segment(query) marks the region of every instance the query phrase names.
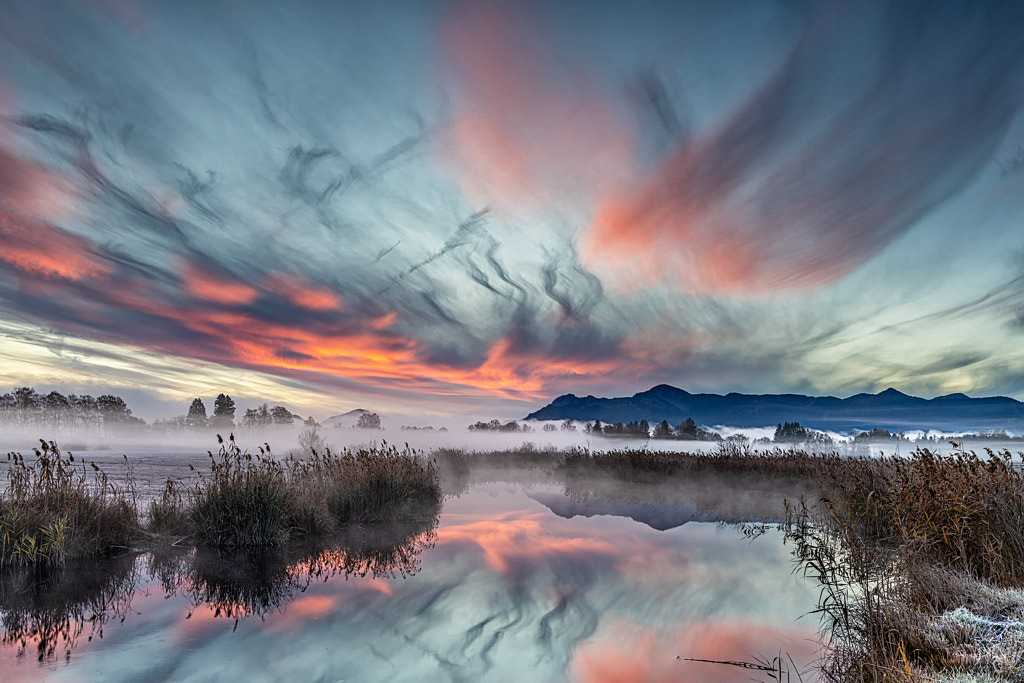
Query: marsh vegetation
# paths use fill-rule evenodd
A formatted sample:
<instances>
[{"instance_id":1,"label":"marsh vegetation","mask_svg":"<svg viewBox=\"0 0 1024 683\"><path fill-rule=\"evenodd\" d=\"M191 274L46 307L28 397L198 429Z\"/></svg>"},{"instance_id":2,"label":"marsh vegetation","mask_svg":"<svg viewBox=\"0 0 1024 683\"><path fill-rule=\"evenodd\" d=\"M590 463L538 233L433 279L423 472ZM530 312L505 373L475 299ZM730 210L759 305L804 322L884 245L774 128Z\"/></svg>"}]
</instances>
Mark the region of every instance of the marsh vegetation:
<instances>
[{"instance_id":1,"label":"marsh vegetation","mask_svg":"<svg viewBox=\"0 0 1024 683\"><path fill-rule=\"evenodd\" d=\"M129 610L142 556L147 576L158 577L163 589L235 619L264 615L301 593L312 577L416 572L418 554L431 544L443 496L457 496L488 482L515 481L559 482L562 494L533 497L558 515L622 514L656 527L643 504L690 505L671 519L745 524L751 538L771 527L782 532L801 573L820 586L819 614L825 643L818 666L819 678L836 682L1024 680L1024 514L1024 476L1009 451L937 453L923 448L902 457L855 457L790 450L763 451L736 442L720 442L714 450L681 454L633 447L610 450L538 448L529 443L499 452L441 448L428 455L383 444L335 452L309 447L286 458L276 458L266 445L249 454L228 438L204 467L167 482L158 496L139 496L129 460L116 477L43 441L31 456L10 453L0 515L0 596L7 645L35 646L43 659ZM90 579L89 563L109 568Z\"/></svg>"},{"instance_id":2,"label":"marsh vegetation","mask_svg":"<svg viewBox=\"0 0 1024 683\"><path fill-rule=\"evenodd\" d=\"M95 465L89 465L60 450L55 443L41 440L32 457L8 453L7 484L0 498L0 565L61 565L69 560L172 543L217 547L258 547L279 545L297 539L326 537L339 533L347 524L390 521L436 514L440 506L440 486L433 464L409 449L401 450L387 444L337 453L311 451L308 458L275 459L265 444L255 455L241 449L232 439L220 440L219 454L210 453L210 470L203 472L191 466L193 477L183 480L168 479L161 494L142 511L129 461L125 458L125 474L116 481Z\"/></svg>"}]
</instances>

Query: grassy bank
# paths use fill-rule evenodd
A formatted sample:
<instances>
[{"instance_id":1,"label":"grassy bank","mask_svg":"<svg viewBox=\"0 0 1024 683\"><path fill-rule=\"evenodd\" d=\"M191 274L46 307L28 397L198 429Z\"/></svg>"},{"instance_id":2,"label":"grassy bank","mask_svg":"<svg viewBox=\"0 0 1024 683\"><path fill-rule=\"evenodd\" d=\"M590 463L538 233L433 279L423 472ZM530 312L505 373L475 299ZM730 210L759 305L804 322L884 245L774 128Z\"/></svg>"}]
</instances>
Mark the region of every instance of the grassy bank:
<instances>
[{"instance_id":1,"label":"grassy bank","mask_svg":"<svg viewBox=\"0 0 1024 683\"><path fill-rule=\"evenodd\" d=\"M168 480L162 495L140 511L130 467L122 484L113 483L99 468L86 466L51 442L42 441L33 458L8 453L7 485L0 496L0 567L14 565L51 566L73 559L156 545L171 540L204 546L227 547L254 547L278 545L297 538L317 538L337 534L348 524L398 520L437 513L442 495L434 466L408 449L402 451L387 445L353 451L313 453L310 458L275 460L267 446L254 455L242 450L229 438L211 458L210 472L198 472L188 481Z\"/></svg>"},{"instance_id":2,"label":"grassy bank","mask_svg":"<svg viewBox=\"0 0 1024 683\"><path fill-rule=\"evenodd\" d=\"M8 454L7 485L0 499L0 567L12 563L39 564L59 564L67 558L90 555L99 550L127 546L134 541L140 526L135 493L130 481L127 485L113 484L102 471L88 472L84 463L76 463L72 456L63 454L53 442L40 441L40 448L34 449L35 459L28 459L17 453Z\"/></svg>"},{"instance_id":3,"label":"grassy bank","mask_svg":"<svg viewBox=\"0 0 1024 683\"><path fill-rule=\"evenodd\" d=\"M821 473L824 496L818 505L798 504L790 508L789 536L807 572L823 585L821 612L832 646L822 672L829 681L1024 681L1024 525L1024 476L1007 451L983 453L963 452L942 456L921 448L905 458L853 459L834 464Z\"/></svg>"}]
</instances>

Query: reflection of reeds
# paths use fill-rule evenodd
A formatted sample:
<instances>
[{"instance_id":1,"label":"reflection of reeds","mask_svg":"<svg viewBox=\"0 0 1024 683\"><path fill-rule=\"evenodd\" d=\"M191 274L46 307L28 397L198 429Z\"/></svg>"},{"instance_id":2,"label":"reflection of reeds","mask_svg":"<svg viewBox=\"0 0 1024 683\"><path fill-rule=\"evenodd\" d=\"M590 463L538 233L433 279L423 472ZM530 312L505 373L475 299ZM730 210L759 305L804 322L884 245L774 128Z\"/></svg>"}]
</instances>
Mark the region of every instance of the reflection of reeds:
<instances>
[{"instance_id":1,"label":"reflection of reeds","mask_svg":"<svg viewBox=\"0 0 1024 683\"><path fill-rule=\"evenodd\" d=\"M1 641L4 646L15 646L20 658L34 645L39 662L53 659L61 647L66 658L88 626L90 640L94 635L102 637L104 624L111 619L123 619L130 610L132 596L139 579L134 557L123 557L99 561L68 561L63 567L9 567L0 572L0 618L4 631Z\"/></svg>"},{"instance_id":2,"label":"reflection of reeds","mask_svg":"<svg viewBox=\"0 0 1024 683\"><path fill-rule=\"evenodd\" d=\"M349 528L330 539L260 548L163 547L141 556L136 554L90 561L68 561L64 566L8 567L0 575L0 623L3 627L2 645L15 647L20 657L34 647L39 661L50 661L61 655L68 659L83 635L102 637L104 625L113 619L123 620L132 609L134 593L147 577L157 580L168 595L186 595L194 607L208 606L216 616L238 621L251 616L263 617L284 607L313 582L336 576L404 577L418 571L420 553L435 542L439 506L424 506L401 521Z\"/></svg>"},{"instance_id":3,"label":"reflection of reeds","mask_svg":"<svg viewBox=\"0 0 1024 683\"><path fill-rule=\"evenodd\" d=\"M401 522L380 523L366 527L352 527L326 541L322 539L264 548L228 548L196 547L182 553L165 549L152 554L151 571L159 577L167 594L186 594L194 606L208 606L217 617L239 620L252 616L263 617L284 607L315 580L322 581L334 576L405 577L418 571L420 552L433 544L439 509L422 509L416 518L408 517Z\"/></svg>"}]
</instances>

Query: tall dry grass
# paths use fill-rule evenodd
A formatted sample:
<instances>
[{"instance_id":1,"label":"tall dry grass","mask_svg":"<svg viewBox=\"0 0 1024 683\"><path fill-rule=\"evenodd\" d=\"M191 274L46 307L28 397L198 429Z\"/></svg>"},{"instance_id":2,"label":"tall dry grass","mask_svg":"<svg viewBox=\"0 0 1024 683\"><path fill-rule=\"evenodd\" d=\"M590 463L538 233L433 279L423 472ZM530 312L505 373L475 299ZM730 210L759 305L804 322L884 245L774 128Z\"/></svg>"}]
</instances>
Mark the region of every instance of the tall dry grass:
<instances>
[{"instance_id":1,"label":"tall dry grass","mask_svg":"<svg viewBox=\"0 0 1024 683\"><path fill-rule=\"evenodd\" d=\"M198 544L226 547L275 546L294 538L332 535L348 524L387 521L436 513L441 502L440 485L433 464L406 447L403 451L387 444L337 453L312 449L308 458L289 457L279 462L272 456L269 447L260 447L255 455L241 450L232 437L222 443L217 457L211 453L210 473L197 473L197 480L189 486L169 481L161 497L150 505L150 530L166 533L190 535Z\"/></svg>"},{"instance_id":2,"label":"tall dry grass","mask_svg":"<svg viewBox=\"0 0 1024 683\"><path fill-rule=\"evenodd\" d=\"M644 449L620 449L605 451L594 451L580 447L570 448L561 455L559 466L561 470L577 473L587 471L599 472L622 478L657 478L697 472L763 475L783 477L814 477L844 459L836 453L809 453L804 451L776 449L771 451L759 451L747 445L724 442L711 451L682 452L655 451Z\"/></svg>"},{"instance_id":3,"label":"tall dry grass","mask_svg":"<svg viewBox=\"0 0 1024 683\"><path fill-rule=\"evenodd\" d=\"M825 680L844 683L940 680L1024 680L1024 552L1024 476L1008 451L964 452L942 455L920 448L905 458L850 459L832 463L819 474L824 494L817 505L791 505L787 533L806 574L818 581L822 591L818 610L831 646L821 668Z\"/></svg>"},{"instance_id":4,"label":"tall dry grass","mask_svg":"<svg viewBox=\"0 0 1024 683\"><path fill-rule=\"evenodd\" d=\"M7 483L0 497L0 567L19 564L58 565L70 558L83 557L129 546L139 529L135 492L129 475L126 484L115 484L97 467L75 462L73 455L63 453L54 442L40 441L40 448L33 449L35 458L29 459L17 453L8 453Z\"/></svg>"}]
</instances>

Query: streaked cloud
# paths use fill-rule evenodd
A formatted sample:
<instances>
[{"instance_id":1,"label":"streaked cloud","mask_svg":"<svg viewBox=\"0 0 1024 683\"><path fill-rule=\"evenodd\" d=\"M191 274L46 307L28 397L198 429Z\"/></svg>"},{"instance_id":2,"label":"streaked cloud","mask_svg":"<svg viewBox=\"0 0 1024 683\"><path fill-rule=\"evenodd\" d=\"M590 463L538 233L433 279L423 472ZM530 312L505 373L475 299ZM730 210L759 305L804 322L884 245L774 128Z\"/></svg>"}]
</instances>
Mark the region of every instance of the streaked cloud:
<instances>
[{"instance_id":1,"label":"streaked cloud","mask_svg":"<svg viewBox=\"0 0 1024 683\"><path fill-rule=\"evenodd\" d=\"M512 3L407 3L398 14L360 3L241 12L229 3L156 3L110 7L66 3L46 13L31 3L12 7L0 37L0 310L10 323L40 332L7 338L20 349L53 334L81 348L122 348L137 378L156 371L152 355L201 363L214 377L247 372L299 388L381 405L409 405L422 394L514 415L558 392L630 393L664 381L698 389L854 391L892 382L1007 392L999 377L1024 376L1024 362L1010 351L1019 334L1020 289L1013 259L995 263L971 283L923 295L922 252L968 229L947 211L951 199L999 209L1003 226L1021 207L999 162L1014 158L1024 53L1013 3L767 3L763 5L606 8L587 14L569 1L551 5ZM937 335L936 329L980 325L993 332L980 341ZM914 265L900 277L882 263ZM107 370L102 382L121 382L120 370ZM704 27L722 41L698 41ZM722 84L707 81L709 73L728 74ZM1000 192L971 193L983 182ZM691 41L681 48L669 26ZM734 66L756 56L757 69Z\"/></svg>"}]
</instances>

